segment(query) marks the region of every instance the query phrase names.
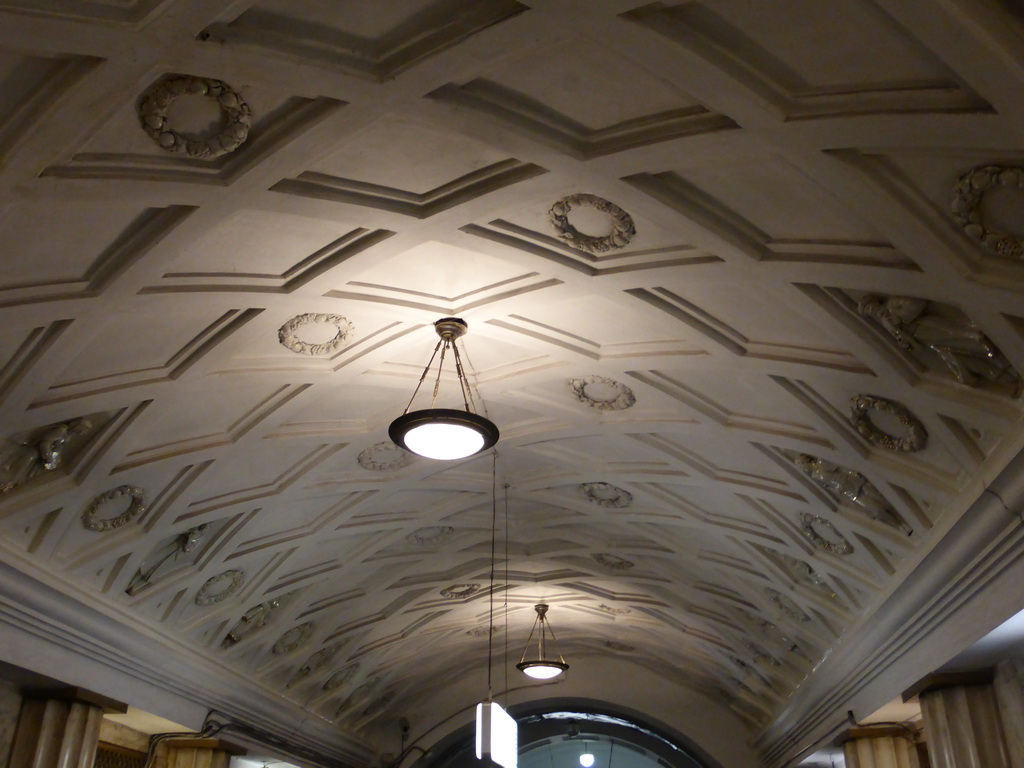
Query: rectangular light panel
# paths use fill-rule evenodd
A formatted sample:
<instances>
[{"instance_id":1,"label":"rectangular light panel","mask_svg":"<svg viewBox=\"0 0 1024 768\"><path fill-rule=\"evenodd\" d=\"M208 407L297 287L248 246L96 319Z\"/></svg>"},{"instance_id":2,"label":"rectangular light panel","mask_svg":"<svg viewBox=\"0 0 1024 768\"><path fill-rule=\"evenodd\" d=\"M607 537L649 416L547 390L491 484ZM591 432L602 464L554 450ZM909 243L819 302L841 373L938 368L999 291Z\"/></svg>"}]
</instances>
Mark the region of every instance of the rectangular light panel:
<instances>
[{"instance_id":1,"label":"rectangular light panel","mask_svg":"<svg viewBox=\"0 0 1024 768\"><path fill-rule=\"evenodd\" d=\"M478 759L487 759L503 768L516 768L518 753L517 722L496 702L485 702L477 705L476 720L476 755Z\"/></svg>"}]
</instances>

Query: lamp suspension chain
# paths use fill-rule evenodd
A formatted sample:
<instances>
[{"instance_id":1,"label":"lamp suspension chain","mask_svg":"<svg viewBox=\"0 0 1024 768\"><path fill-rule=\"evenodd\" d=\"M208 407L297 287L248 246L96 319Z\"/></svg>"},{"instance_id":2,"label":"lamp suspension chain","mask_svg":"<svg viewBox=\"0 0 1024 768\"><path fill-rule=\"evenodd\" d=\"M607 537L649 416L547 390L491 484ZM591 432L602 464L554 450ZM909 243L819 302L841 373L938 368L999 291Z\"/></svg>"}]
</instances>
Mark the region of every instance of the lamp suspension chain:
<instances>
[{"instance_id":1,"label":"lamp suspension chain","mask_svg":"<svg viewBox=\"0 0 1024 768\"><path fill-rule=\"evenodd\" d=\"M403 415L408 413L422 385L439 350L444 343L443 339L439 340L427 365L424 369L419 379L416 387L403 413ZM436 396L436 387L435 389L435 398Z\"/></svg>"}]
</instances>

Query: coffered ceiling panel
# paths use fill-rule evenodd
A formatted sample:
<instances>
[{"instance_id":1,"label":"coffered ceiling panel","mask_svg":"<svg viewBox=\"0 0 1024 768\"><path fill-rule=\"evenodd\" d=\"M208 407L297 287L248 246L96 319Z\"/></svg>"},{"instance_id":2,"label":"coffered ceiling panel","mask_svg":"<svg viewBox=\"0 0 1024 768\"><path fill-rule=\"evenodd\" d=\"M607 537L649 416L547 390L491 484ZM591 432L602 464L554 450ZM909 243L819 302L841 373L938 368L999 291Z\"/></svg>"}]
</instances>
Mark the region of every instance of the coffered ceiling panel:
<instances>
[{"instance_id":1,"label":"coffered ceiling panel","mask_svg":"<svg viewBox=\"0 0 1024 768\"><path fill-rule=\"evenodd\" d=\"M660 718L697 707L731 736L689 734L724 766L787 766L892 689L885 676L929 627L956 621L952 610L907 601L917 570L946 557L982 502L1017 503L988 489L1020 451L1024 360L1019 63L1007 41L1021 22L994 4L708 0L699 2L425 0L417 3L239 1L71 2L0 2L0 199L0 315L0 549L14 574L3 595L20 611L68 628L84 658L109 677L112 695L224 712L333 764L386 766L402 717L440 738L477 699L493 637L501 692L515 703L581 698ZM476 404L502 431L495 452L452 463L417 458L390 442L387 425L405 409L437 339L432 322L454 314L469 323L461 354ZM537 688L507 678L541 601L548 603L570 674ZM628 696L601 670L612 657L637 680ZM885 647L862 640L883 619L893 632ZM97 687L85 661L65 682ZM25 595L38 583L57 596L40 607ZM446 373L437 404L460 407ZM491 580L491 535L496 522L498 569ZM972 600L980 577L957 592Z\"/></svg>"}]
</instances>

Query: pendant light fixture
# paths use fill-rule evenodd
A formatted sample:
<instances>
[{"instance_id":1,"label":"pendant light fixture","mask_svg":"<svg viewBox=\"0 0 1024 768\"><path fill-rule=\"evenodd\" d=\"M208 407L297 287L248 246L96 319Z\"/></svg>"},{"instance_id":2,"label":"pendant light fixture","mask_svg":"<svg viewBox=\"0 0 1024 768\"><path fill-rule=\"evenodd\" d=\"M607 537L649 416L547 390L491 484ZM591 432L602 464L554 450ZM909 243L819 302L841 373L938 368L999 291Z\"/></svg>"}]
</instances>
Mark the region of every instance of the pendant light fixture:
<instances>
[{"instance_id":1,"label":"pendant light fixture","mask_svg":"<svg viewBox=\"0 0 1024 768\"><path fill-rule=\"evenodd\" d=\"M584 740L583 747L583 751L579 758L579 763L582 768L592 768L595 762L595 757L588 749L586 740Z\"/></svg>"},{"instance_id":2,"label":"pendant light fixture","mask_svg":"<svg viewBox=\"0 0 1024 768\"><path fill-rule=\"evenodd\" d=\"M544 680L553 678L570 668L558 650L557 639L546 618L548 604L541 603L534 606L537 616L529 637L521 661L515 667L534 679ZM546 649L546 635L550 632L555 648L555 653L552 657L548 657ZM531 642L539 627L539 632L535 655L530 656Z\"/></svg>"},{"instance_id":3,"label":"pendant light fixture","mask_svg":"<svg viewBox=\"0 0 1024 768\"><path fill-rule=\"evenodd\" d=\"M476 413L471 389L465 375L456 340L467 332L467 324L460 318L447 317L434 322L435 331L440 338L429 361L403 414L390 424L389 433L392 441L404 449L426 458L442 460L462 459L488 449L496 444L500 434L497 426L488 419ZM446 356L449 350L454 361L454 367L463 403L464 409L434 408L437 400ZM430 408L409 411L439 352L440 356Z\"/></svg>"}]
</instances>

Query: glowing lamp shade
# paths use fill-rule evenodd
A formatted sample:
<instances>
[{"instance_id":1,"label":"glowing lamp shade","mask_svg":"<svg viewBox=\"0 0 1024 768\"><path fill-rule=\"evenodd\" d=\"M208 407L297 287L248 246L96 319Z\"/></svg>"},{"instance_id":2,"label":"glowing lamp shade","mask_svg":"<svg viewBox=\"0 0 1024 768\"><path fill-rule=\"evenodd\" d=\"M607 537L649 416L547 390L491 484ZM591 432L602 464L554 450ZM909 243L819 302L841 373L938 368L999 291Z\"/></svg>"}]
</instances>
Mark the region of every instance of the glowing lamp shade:
<instances>
[{"instance_id":1,"label":"glowing lamp shade","mask_svg":"<svg viewBox=\"0 0 1024 768\"><path fill-rule=\"evenodd\" d=\"M477 704L476 715L476 755L479 760L487 759L503 768L517 768L518 743L517 722L496 702L489 701Z\"/></svg>"},{"instance_id":2,"label":"glowing lamp shade","mask_svg":"<svg viewBox=\"0 0 1024 768\"><path fill-rule=\"evenodd\" d=\"M595 759L594 755L590 753L584 753L580 755L579 761L582 768L590 768L594 765Z\"/></svg>"},{"instance_id":3,"label":"glowing lamp shade","mask_svg":"<svg viewBox=\"0 0 1024 768\"><path fill-rule=\"evenodd\" d=\"M548 608L546 604L541 603L534 606L537 615L521 660L515 667L533 679L546 680L556 677L569 668L569 666L557 649L557 639L546 618ZM554 654L548 654L548 634L555 648ZM536 645L532 644L535 635L537 638Z\"/></svg>"},{"instance_id":4,"label":"glowing lamp shade","mask_svg":"<svg viewBox=\"0 0 1024 768\"><path fill-rule=\"evenodd\" d=\"M411 412L397 418L390 424L389 435L393 442L406 450L426 458L440 460L453 460L465 458L492 447L497 441L499 436L498 428L487 419L474 413L452 409L426 409Z\"/></svg>"},{"instance_id":5,"label":"glowing lamp shade","mask_svg":"<svg viewBox=\"0 0 1024 768\"><path fill-rule=\"evenodd\" d=\"M403 449L425 458L437 460L454 460L466 458L493 447L499 439L499 430L493 422L477 413L471 386L465 375L457 342L467 331L468 325L461 318L447 317L434 322L434 327L439 339L404 413L390 424L389 435L392 441ZM453 358L458 390L465 410L433 407L410 411L423 382L427 379L435 360L439 357L433 388L432 407L439 395L445 361L448 354Z\"/></svg>"},{"instance_id":6,"label":"glowing lamp shade","mask_svg":"<svg viewBox=\"0 0 1024 768\"><path fill-rule=\"evenodd\" d=\"M568 664L550 661L536 661L517 664L517 668L532 678L542 680L550 679L556 677L568 668Z\"/></svg>"}]
</instances>

